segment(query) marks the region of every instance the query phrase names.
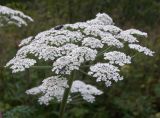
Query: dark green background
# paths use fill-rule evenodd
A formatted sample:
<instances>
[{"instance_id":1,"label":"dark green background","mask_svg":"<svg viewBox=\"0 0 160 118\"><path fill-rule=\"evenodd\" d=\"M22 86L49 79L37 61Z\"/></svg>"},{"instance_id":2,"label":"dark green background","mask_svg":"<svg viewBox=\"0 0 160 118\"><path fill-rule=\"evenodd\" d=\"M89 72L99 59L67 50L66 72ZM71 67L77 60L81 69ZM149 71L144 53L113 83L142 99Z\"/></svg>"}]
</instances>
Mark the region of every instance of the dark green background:
<instances>
[{"instance_id":1,"label":"dark green background","mask_svg":"<svg viewBox=\"0 0 160 118\"><path fill-rule=\"evenodd\" d=\"M83 102L67 106L66 118L160 118L160 0L0 0L0 4L16 9L20 10L32 17L36 21L33 23L29 23L28 27L19 28L14 26L7 26L3 28L0 28L0 66L4 66L6 62L14 56L18 48L18 45L21 39L31 35L35 35L39 32L46 30L60 24L72 23L80 21L83 21L94 18L98 12L104 12L110 15L113 19L116 25L124 29L133 28L139 29L148 33L149 37L148 39L142 41L144 46L148 47L156 52L153 58L138 54L131 65L122 68L122 73L125 79L119 83L114 83L112 87L107 88L101 85L97 86L105 92L102 96L98 96L95 103L91 104ZM21 73L11 74L11 71L6 69L0 68L0 111L4 114L4 118L57 118L59 104L53 102L52 104L46 107L37 103L38 96L29 96L25 94L25 90L40 84L42 80L50 74L49 70L45 69L31 69Z\"/></svg>"}]
</instances>

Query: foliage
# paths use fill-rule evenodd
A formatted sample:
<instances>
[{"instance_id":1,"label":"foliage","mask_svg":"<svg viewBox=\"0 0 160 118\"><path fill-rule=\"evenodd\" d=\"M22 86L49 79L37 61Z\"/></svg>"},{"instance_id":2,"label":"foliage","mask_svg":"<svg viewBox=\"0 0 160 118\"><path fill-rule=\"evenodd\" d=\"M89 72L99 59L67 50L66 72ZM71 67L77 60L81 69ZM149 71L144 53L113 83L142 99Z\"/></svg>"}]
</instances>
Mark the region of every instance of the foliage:
<instances>
[{"instance_id":1,"label":"foliage","mask_svg":"<svg viewBox=\"0 0 160 118\"><path fill-rule=\"evenodd\" d=\"M26 106L16 106L16 107L10 110L5 113L4 113L3 117L6 118L25 118L32 117L33 112L34 114L34 109L30 107Z\"/></svg>"}]
</instances>

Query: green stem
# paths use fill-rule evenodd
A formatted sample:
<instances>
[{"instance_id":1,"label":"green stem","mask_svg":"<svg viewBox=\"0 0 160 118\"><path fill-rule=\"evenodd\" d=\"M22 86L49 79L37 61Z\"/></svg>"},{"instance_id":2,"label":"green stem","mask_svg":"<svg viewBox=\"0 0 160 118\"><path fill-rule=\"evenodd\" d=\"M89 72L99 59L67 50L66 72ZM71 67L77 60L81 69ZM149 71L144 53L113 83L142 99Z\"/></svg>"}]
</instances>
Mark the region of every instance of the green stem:
<instances>
[{"instance_id":1,"label":"green stem","mask_svg":"<svg viewBox=\"0 0 160 118\"><path fill-rule=\"evenodd\" d=\"M65 89L63 97L60 108L60 113L59 118L64 118L65 107L66 107L67 102L70 91L72 84L76 74L75 71L74 71L71 76L71 77L68 81L68 85L69 87Z\"/></svg>"},{"instance_id":2,"label":"green stem","mask_svg":"<svg viewBox=\"0 0 160 118\"><path fill-rule=\"evenodd\" d=\"M102 55L102 54L107 51L112 47L109 47L105 49L101 52L97 54L97 57Z\"/></svg>"}]
</instances>

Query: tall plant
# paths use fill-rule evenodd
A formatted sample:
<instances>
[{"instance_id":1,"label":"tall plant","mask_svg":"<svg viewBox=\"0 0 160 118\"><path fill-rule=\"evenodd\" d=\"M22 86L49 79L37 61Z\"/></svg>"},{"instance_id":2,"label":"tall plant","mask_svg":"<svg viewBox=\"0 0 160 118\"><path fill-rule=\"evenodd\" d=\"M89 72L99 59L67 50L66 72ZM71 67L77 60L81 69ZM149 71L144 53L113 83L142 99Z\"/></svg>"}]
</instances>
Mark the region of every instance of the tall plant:
<instances>
[{"instance_id":1,"label":"tall plant","mask_svg":"<svg viewBox=\"0 0 160 118\"><path fill-rule=\"evenodd\" d=\"M19 46L21 47L18 51L15 57L6 64L6 67L10 67L13 73L19 72L31 67L37 63L38 66L38 60L43 60L46 65L50 64L54 75L43 80L41 85L26 91L27 94L35 95L36 94L42 93L42 96L38 100L40 104L49 105L50 101L55 100L61 102L60 113L60 118L63 118L66 104L72 102L74 99L75 94L79 94L86 101L92 103L95 101L95 96L103 94L103 92L92 85L88 84L88 81L85 76L89 76L93 82L95 79L97 83L101 82L105 83L106 87L111 86L112 82L116 82L124 78L119 74L120 68L126 64L131 64L132 57L126 54L126 49L132 49L145 54L149 56L153 56L153 52L149 49L138 44L137 36L142 37L147 37L147 33L134 29L123 30L116 26L115 26L111 17L104 13L97 14L95 19L89 20L85 22L80 22L73 24L68 24L62 25L40 33L38 35L29 37L23 40L22 41Z\"/></svg>"}]
</instances>

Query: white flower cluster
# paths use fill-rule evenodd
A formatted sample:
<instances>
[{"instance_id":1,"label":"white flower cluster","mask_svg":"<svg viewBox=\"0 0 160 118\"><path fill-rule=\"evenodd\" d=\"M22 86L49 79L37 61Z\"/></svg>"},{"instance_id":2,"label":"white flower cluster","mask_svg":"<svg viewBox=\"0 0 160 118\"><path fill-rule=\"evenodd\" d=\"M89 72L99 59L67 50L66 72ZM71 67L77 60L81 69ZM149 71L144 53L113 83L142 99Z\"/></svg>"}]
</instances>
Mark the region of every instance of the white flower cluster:
<instances>
[{"instance_id":1,"label":"white flower cluster","mask_svg":"<svg viewBox=\"0 0 160 118\"><path fill-rule=\"evenodd\" d=\"M82 42L82 45L85 46L92 48L101 48L105 45L103 44L101 44L103 43L99 40L93 37L90 38L86 37L88 38L84 38Z\"/></svg>"},{"instance_id":2,"label":"white flower cluster","mask_svg":"<svg viewBox=\"0 0 160 118\"><path fill-rule=\"evenodd\" d=\"M95 65L90 67L90 71L88 73L89 75L93 75L92 76L97 78L96 80L97 82L104 81L106 86L107 86L107 87L111 85L111 81L114 80L116 83L118 80L122 80L124 78L120 76L118 72L120 71L118 68L118 67L112 65L107 63L98 63L96 64Z\"/></svg>"},{"instance_id":3,"label":"white flower cluster","mask_svg":"<svg viewBox=\"0 0 160 118\"><path fill-rule=\"evenodd\" d=\"M6 66L10 66L10 67L13 71L11 72L15 73L21 71L23 71L27 68L29 68L36 63L36 60L27 58L15 57L17 58L14 58L7 63Z\"/></svg>"},{"instance_id":4,"label":"white flower cluster","mask_svg":"<svg viewBox=\"0 0 160 118\"><path fill-rule=\"evenodd\" d=\"M86 84L83 82L79 80L75 80L73 83L71 90L71 93L77 93L77 92L81 93L81 95L85 101L86 100L88 102L89 102L93 103L95 100L95 96L93 95L101 95L103 92L99 90L95 87L91 85L87 84Z\"/></svg>"},{"instance_id":5,"label":"white flower cluster","mask_svg":"<svg viewBox=\"0 0 160 118\"><path fill-rule=\"evenodd\" d=\"M123 31L119 33L116 37L116 38L121 39L127 42L132 43L138 42L138 40L136 39L137 38L127 32Z\"/></svg>"},{"instance_id":6,"label":"white flower cluster","mask_svg":"<svg viewBox=\"0 0 160 118\"><path fill-rule=\"evenodd\" d=\"M123 47L123 43L122 43L112 35L109 33L105 33L105 35L102 39L102 43L107 44L109 46L115 46L119 48L122 48Z\"/></svg>"},{"instance_id":7,"label":"white flower cluster","mask_svg":"<svg viewBox=\"0 0 160 118\"><path fill-rule=\"evenodd\" d=\"M6 24L14 24L20 27L23 25L27 26L27 22L24 20L27 20L33 22L33 19L30 17L26 15L22 12L17 10L14 10L5 6L1 6L0 4L0 26L4 26Z\"/></svg>"},{"instance_id":8,"label":"white flower cluster","mask_svg":"<svg viewBox=\"0 0 160 118\"><path fill-rule=\"evenodd\" d=\"M69 74L74 70L79 70L80 62L75 58L71 56L64 56L59 58L53 63L53 67L52 71L55 71L56 74Z\"/></svg>"},{"instance_id":9,"label":"white flower cluster","mask_svg":"<svg viewBox=\"0 0 160 118\"><path fill-rule=\"evenodd\" d=\"M42 93L44 95L39 98L39 102L40 104L44 104L48 105L51 100L55 99L60 102L62 100L65 88L68 88L67 81L67 79L63 77L57 76L51 76L53 77L49 77L45 79L44 78L42 85L38 86L26 91L27 95L28 94L34 95Z\"/></svg>"},{"instance_id":10,"label":"white flower cluster","mask_svg":"<svg viewBox=\"0 0 160 118\"><path fill-rule=\"evenodd\" d=\"M132 35L136 35L140 36L147 37L147 33L143 32L139 31L141 30L134 29L130 29L128 30L122 31L125 32L128 34Z\"/></svg>"},{"instance_id":11,"label":"white flower cluster","mask_svg":"<svg viewBox=\"0 0 160 118\"><path fill-rule=\"evenodd\" d=\"M72 74L70 73L74 70L79 70L79 68L82 62L83 63L85 61L93 61L95 59L97 52L97 51L91 49L86 47L78 47L74 49L73 49L71 53L68 54L71 56L63 56L59 58L53 63L53 67L52 71L55 71L56 74Z\"/></svg>"},{"instance_id":12,"label":"white flower cluster","mask_svg":"<svg viewBox=\"0 0 160 118\"><path fill-rule=\"evenodd\" d=\"M147 33L139 31L140 30L132 29L128 29L130 30L121 31L116 37L116 38L121 39L127 42L132 43L139 42L135 36L133 35L144 36L142 37L147 37Z\"/></svg>"},{"instance_id":13,"label":"white flower cluster","mask_svg":"<svg viewBox=\"0 0 160 118\"><path fill-rule=\"evenodd\" d=\"M152 56L153 52L146 48L134 43L138 43L137 36L141 36L145 37L148 35L145 33L135 29L123 30L118 27L114 26L113 20L107 14L103 13L102 14L98 13L95 19L89 20L85 22L78 22L78 23L62 25L40 33L34 37L30 37L26 39L22 40L19 46L21 47L18 51L16 55L6 66L11 68L13 72L24 71L25 68L28 68L36 63L36 59L42 59L45 61L53 62L52 68L53 74L58 75L51 78L56 78L61 80L60 76L66 77L66 81L62 81L66 84L67 79L73 74L71 74L75 69L79 72L83 72L89 69L79 70L80 69L87 68L91 64L89 72L84 72L93 77L96 78L97 82L101 81L105 82L106 86L111 86L112 81L116 81L124 79L119 74L120 69L116 66L122 66L126 64L131 64L131 57L122 52L116 51L117 50L123 49L124 45L143 53L147 55ZM77 92L81 93L83 99L89 102L93 102L95 99L94 95L99 95L103 93L91 85L87 85L80 81L75 80L72 85L71 89L72 93ZM39 87L42 88L46 96L40 99L41 103L48 103L52 98L58 95L62 97L55 97L60 101L61 101L64 90L62 90L57 94L53 89L53 93L49 96L53 86L54 89L54 84L45 85L52 80L48 79ZM31 89L37 91L41 89L37 88ZM104 55L104 59L105 60L101 59L101 55ZM99 62L100 58L103 63ZM113 46L112 50L108 50ZM64 85L62 89L65 89ZM58 80L55 81L59 82Z\"/></svg>"},{"instance_id":14,"label":"white flower cluster","mask_svg":"<svg viewBox=\"0 0 160 118\"><path fill-rule=\"evenodd\" d=\"M138 51L138 52L142 52L146 55L151 56L153 56L154 52L147 48L139 45L140 44L129 44L129 47L132 49L134 49Z\"/></svg>"},{"instance_id":15,"label":"white flower cluster","mask_svg":"<svg viewBox=\"0 0 160 118\"><path fill-rule=\"evenodd\" d=\"M28 37L24 39L20 42L19 47L21 47L28 44L32 39L34 37L31 36L29 37Z\"/></svg>"},{"instance_id":16,"label":"white flower cluster","mask_svg":"<svg viewBox=\"0 0 160 118\"><path fill-rule=\"evenodd\" d=\"M114 24L113 23L113 22L112 18L108 15L104 13L98 13L96 16L96 18L92 20L86 22L91 25L95 24L100 25L107 25L105 24L110 25Z\"/></svg>"},{"instance_id":17,"label":"white flower cluster","mask_svg":"<svg viewBox=\"0 0 160 118\"><path fill-rule=\"evenodd\" d=\"M76 48L72 51L70 55L73 57L77 58L80 63L82 63L86 61L91 61L95 60L96 54L97 56L97 51L89 48L87 47L80 47Z\"/></svg>"},{"instance_id":18,"label":"white flower cluster","mask_svg":"<svg viewBox=\"0 0 160 118\"><path fill-rule=\"evenodd\" d=\"M53 77L49 77L45 79L44 78L42 85L33 88L26 91L27 95L28 94L34 95L42 93L43 94L38 100L40 104L43 104L48 105L51 100L56 99L59 103L62 100L65 89L68 88L67 81L67 79L63 77L57 76L51 76ZM82 96L84 100L88 101L86 102L91 102L91 103L95 101L95 95L101 95L103 92L99 90L95 87L91 85L86 84L83 82L79 80L75 80L72 85L71 90L71 94L74 93L81 93ZM70 97L68 98L68 102L71 101Z\"/></svg>"},{"instance_id":19,"label":"white flower cluster","mask_svg":"<svg viewBox=\"0 0 160 118\"><path fill-rule=\"evenodd\" d=\"M65 89L68 88L67 81L67 79L63 77L57 76L51 76L53 77L49 77L45 79L44 78L42 85L33 88L26 91L27 94L34 95L42 93L42 95L38 100L40 104L43 104L48 105L50 101L54 99L58 101L59 102L63 101L62 100ZM83 82L79 80L77 80L73 82L71 89L71 94L80 92L84 100L88 101L86 102L91 102L91 103L95 101L95 95L101 95L103 92L97 89L96 87L86 84ZM72 101L71 100L71 95L68 99L68 102Z\"/></svg>"},{"instance_id":20,"label":"white flower cluster","mask_svg":"<svg viewBox=\"0 0 160 118\"><path fill-rule=\"evenodd\" d=\"M36 36L35 37L35 38L32 43L37 43L41 44L46 43L44 44L49 44L57 46L59 46L63 45L67 43L76 43L82 40L83 36L83 34L81 32L77 31L70 31L66 29L55 30L54 28L51 29L40 33Z\"/></svg>"},{"instance_id":21,"label":"white flower cluster","mask_svg":"<svg viewBox=\"0 0 160 118\"><path fill-rule=\"evenodd\" d=\"M117 64L121 66L125 65L126 64L130 64L131 62L131 57L129 56L125 56L127 55L121 52L115 51L110 51L112 52L104 53L104 59L109 60L109 63L112 64Z\"/></svg>"}]
</instances>

